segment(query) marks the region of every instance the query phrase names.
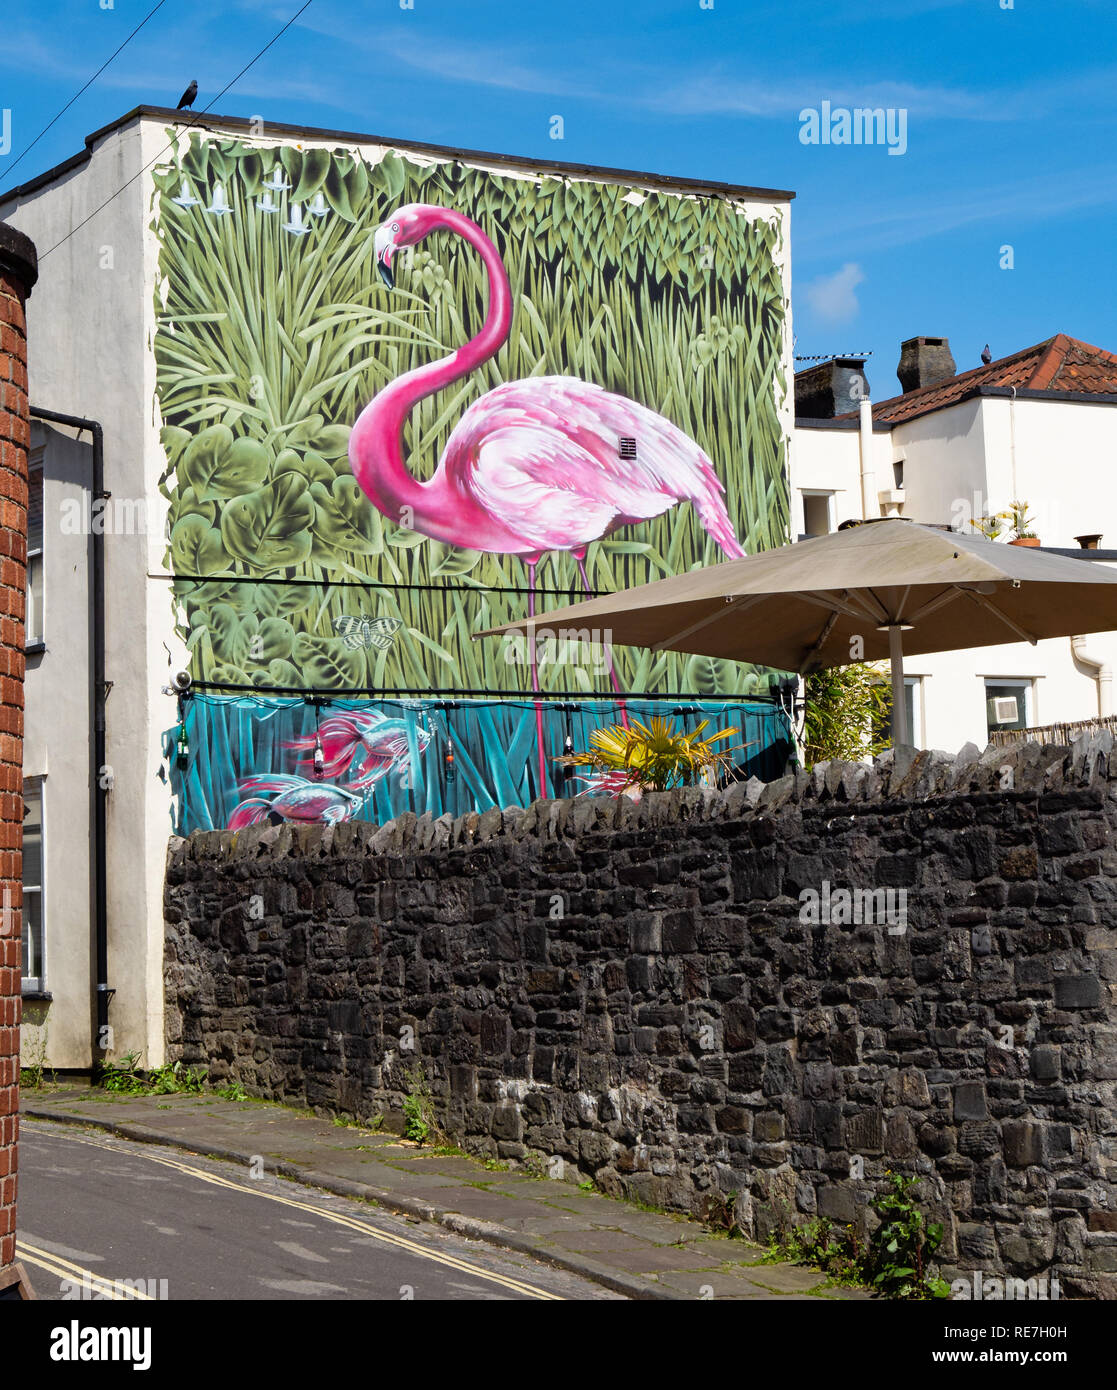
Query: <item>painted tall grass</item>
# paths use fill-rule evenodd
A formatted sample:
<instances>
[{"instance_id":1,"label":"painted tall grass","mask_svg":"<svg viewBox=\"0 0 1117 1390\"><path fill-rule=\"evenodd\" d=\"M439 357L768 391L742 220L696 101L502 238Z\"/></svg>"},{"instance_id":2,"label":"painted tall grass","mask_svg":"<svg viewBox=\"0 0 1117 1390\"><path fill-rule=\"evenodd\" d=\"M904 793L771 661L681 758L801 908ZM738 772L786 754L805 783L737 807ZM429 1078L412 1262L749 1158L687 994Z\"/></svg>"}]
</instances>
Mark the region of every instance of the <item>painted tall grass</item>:
<instances>
[{"instance_id":1,"label":"painted tall grass","mask_svg":"<svg viewBox=\"0 0 1117 1390\"><path fill-rule=\"evenodd\" d=\"M382 518L357 489L345 456L349 428L367 401L397 375L457 348L479 329L488 299L481 261L455 237L435 235L397 266L397 290L388 292L375 274L371 235L394 206L414 200L452 206L479 222L500 250L513 287L515 312L508 341L486 367L415 408L405 432L405 453L415 474L429 477L451 431L469 404L500 382L547 373L579 376L663 412L707 451L726 487L728 512L748 552L787 540L786 448L776 404L787 386L780 367L785 298L777 267L778 225L745 217L726 200L632 193L621 187L542 176L531 182L447 162L423 167L391 153L370 167L346 151L253 150L235 141L206 141L194 133L189 149L155 176L154 222L161 246L155 353L168 465L163 484L171 501L170 556L177 582L196 678L239 683L439 691L527 688L528 668L507 661L498 641L472 642L473 631L525 616L527 576L517 559L446 547ZM586 562L592 585L605 592L714 563L723 556L687 505L591 546ZM764 689L766 676L736 663L619 648L613 658L626 689L728 697ZM388 649L347 647L333 625L345 615L392 617L403 623ZM582 594L572 558L552 552L538 568L544 607ZM608 675L566 660L542 666L546 690L608 691ZM289 231L296 202L308 234ZM255 581L294 578L316 581L300 587Z\"/></svg>"}]
</instances>

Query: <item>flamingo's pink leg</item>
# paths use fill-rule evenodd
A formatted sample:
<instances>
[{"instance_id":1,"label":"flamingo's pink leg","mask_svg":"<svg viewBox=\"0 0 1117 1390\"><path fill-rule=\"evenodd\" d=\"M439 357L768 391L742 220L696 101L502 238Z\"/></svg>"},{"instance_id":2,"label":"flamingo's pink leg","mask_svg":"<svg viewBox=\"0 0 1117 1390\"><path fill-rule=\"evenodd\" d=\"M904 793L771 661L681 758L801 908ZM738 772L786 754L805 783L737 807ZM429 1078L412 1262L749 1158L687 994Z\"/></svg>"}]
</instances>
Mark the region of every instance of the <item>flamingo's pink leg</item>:
<instances>
[{"instance_id":1,"label":"flamingo's pink leg","mask_svg":"<svg viewBox=\"0 0 1117 1390\"><path fill-rule=\"evenodd\" d=\"M544 727L541 701L536 700L535 704L539 782L539 796L542 798L547 796L547 777L544 747ZM535 582L536 568L540 557L537 555L524 561L528 571L529 584L528 605L528 619L533 618L535 614ZM538 693L540 689L537 664L535 630L528 629L529 653L533 691Z\"/></svg>"},{"instance_id":2,"label":"flamingo's pink leg","mask_svg":"<svg viewBox=\"0 0 1117 1390\"><path fill-rule=\"evenodd\" d=\"M609 676L615 692L620 697L618 701L621 724L625 729L629 729L629 724L626 705L618 679L612 661L610 652L608 663ZM577 549L572 552L576 561L585 591L588 597L594 597L593 593L584 564L585 549Z\"/></svg>"}]
</instances>

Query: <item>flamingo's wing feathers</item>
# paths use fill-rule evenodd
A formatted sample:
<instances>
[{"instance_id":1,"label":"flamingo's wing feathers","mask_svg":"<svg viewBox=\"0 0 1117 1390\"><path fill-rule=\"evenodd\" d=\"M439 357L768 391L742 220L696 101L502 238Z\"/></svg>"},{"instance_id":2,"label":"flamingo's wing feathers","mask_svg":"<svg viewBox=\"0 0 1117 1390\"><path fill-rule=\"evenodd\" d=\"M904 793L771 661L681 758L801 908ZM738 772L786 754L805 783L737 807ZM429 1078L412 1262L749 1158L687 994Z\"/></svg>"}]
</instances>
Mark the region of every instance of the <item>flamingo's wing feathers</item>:
<instances>
[{"instance_id":1,"label":"flamingo's wing feathers","mask_svg":"<svg viewBox=\"0 0 1117 1390\"><path fill-rule=\"evenodd\" d=\"M510 522L541 549L573 547L624 525L650 519L684 499L693 502L707 530L729 555L742 554L726 512L723 489L710 462L696 444L666 418L631 400L570 377L542 377L513 382L496 388L468 409L446 448L446 469L490 510ZM620 457L620 441L627 436L637 440L637 458Z\"/></svg>"}]
</instances>

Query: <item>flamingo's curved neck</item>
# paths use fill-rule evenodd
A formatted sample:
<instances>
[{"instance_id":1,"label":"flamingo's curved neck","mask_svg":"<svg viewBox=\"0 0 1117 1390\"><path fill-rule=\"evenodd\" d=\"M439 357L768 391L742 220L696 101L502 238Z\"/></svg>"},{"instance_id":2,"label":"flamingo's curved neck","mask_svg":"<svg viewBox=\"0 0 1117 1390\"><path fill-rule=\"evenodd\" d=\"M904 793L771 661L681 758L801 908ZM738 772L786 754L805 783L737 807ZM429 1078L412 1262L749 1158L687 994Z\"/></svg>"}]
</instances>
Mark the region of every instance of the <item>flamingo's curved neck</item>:
<instances>
[{"instance_id":1,"label":"flamingo's curved neck","mask_svg":"<svg viewBox=\"0 0 1117 1390\"><path fill-rule=\"evenodd\" d=\"M453 493L441 469L426 484L412 476L403 457L402 428L414 404L463 377L494 355L508 336L512 314L510 282L495 246L474 222L452 209L439 209L431 229L443 228L459 234L477 250L488 273L489 301L483 329L466 344L445 357L405 373L378 393L358 418L351 435L349 451L353 471L362 489L383 513L436 538L457 544L464 500Z\"/></svg>"}]
</instances>

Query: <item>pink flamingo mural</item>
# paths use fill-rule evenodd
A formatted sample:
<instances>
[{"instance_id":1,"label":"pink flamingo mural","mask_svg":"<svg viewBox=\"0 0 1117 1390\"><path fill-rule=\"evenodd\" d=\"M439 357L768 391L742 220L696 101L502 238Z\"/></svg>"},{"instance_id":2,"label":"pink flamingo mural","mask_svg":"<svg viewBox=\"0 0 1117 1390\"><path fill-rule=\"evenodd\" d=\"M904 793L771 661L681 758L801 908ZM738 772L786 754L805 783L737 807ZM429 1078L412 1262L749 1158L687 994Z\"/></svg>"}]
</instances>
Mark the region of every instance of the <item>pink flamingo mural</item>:
<instances>
[{"instance_id":1,"label":"pink flamingo mural","mask_svg":"<svg viewBox=\"0 0 1117 1390\"><path fill-rule=\"evenodd\" d=\"M482 331L448 356L403 374L378 393L359 415L349 441L349 461L360 487L382 513L448 545L517 556L528 569L528 618L535 614L536 569L544 553L558 550L573 554L586 592L592 593L584 563L588 545L625 526L655 518L682 502L692 503L704 528L730 559L744 555L725 507L723 487L703 450L674 424L649 408L575 377L545 376L504 383L471 404L454 430L432 477L426 482L411 474L403 455L402 427L415 404L474 371L498 352L512 328L512 298L509 280L496 247L475 222L451 209L412 203L399 208L375 231L374 250L382 279L393 288L395 254L441 229L457 234L478 251L489 277L489 304ZM535 703L540 793L547 787L541 704ZM621 438L637 440L637 458L621 458ZM533 643L529 642L533 691L540 691Z\"/></svg>"},{"instance_id":2,"label":"pink flamingo mural","mask_svg":"<svg viewBox=\"0 0 1117 1390\"><path fill-rule=\"evenodd\" d=\"M401 772L410 768L411 763L407 724L403 720L390 718L375 711L355 710L331 716L322 721L317 733L321 740L324 759L323 776L329 778L339 776L356 763L357 776L346 784L354 791L367 790L397 767ZM312 732L285 746L309 754L296 764L301 771L312 769L316 735ZM420 755L424 754L432 735L422 727L415 729L416 746Z\"/></svg>"}]
</instances>

